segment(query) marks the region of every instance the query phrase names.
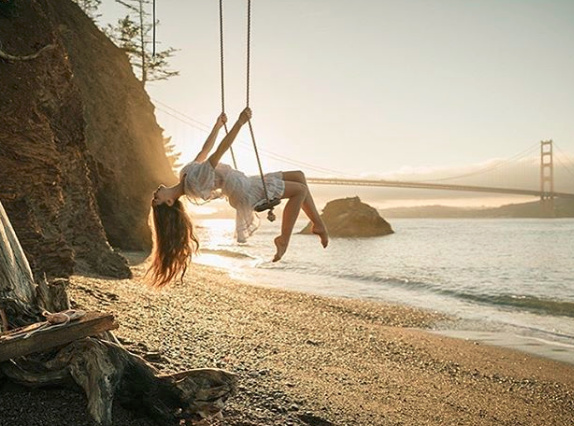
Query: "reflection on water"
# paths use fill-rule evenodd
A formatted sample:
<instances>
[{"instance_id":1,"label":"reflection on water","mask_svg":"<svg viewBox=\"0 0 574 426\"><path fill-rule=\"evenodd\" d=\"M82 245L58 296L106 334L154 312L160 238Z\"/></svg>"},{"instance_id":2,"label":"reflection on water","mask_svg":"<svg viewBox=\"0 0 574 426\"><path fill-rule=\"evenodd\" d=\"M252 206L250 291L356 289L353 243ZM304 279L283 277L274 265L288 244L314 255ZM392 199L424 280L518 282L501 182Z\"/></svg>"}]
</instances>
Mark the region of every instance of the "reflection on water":
<instances>
[{"instance_id":1,"label":"reflection on water","mask_svg":"<svg viewBox=\"0 0 574 426\"><path fill-rule=\"evenodd\" d=\"M574 220L463 219L451 220L402 219L391 221L396 233L385 237L354 239L333 239L328 249L323 250L315 236L294 234L286 257L276 264L271 262L274 250L272 240L279 232L279 224L262 221L261 229L244 245L236 244L233 238L234 220L215 220L202 222L202 228L198 229L206 255L199 261L229 269L234 277L262 284L328 295L388 301L416 306L456 315L475 324L479 321L497 330L518 329L534 337L574 344L574 286L571 272L574 266ZM307 222L301 221L296 229L301 229Z\"/></svg>"}]
</instances>

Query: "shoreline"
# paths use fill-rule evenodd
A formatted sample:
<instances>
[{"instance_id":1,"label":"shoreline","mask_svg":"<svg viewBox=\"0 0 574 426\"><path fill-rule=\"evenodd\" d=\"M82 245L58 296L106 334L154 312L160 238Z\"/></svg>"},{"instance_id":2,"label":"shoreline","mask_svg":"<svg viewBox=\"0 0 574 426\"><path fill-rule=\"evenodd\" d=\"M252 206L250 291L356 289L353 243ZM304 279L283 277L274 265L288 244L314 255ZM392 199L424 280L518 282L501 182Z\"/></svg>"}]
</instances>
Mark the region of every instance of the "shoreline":
<instances>
[{"instance_id":1,"label":"shoreline","mask_svg":"<svg viewBox=\"0 0 574 426\"><path fill-rule=\"evenodd\" d=\"M574 422L574 366L503 348L436 335L426 329L447 316L410 307L350 299L332 298L247 284L230 278L227 272L194 263L182 282L160 292L150 291L140 283L145 268L141 254L128 253L135 279L115 282L75 276L73 296L79 303L92 303L97 300L99 307L116 310L120 327L117 334L128 342L143 343L160 363L156 367L168 371L204 367L219 367L236 372L240 377L239 391L223 412L224 424L237 425L325 425L448 424L568 424Z\"/></svg>"},{"instance_id":2,"label":"shoreline","mask_svg":"<svg viewBox=\"0 0 574 426\"><path fill-rule=\"evenodd\" d=\"M430 330L437 334L473 342L483 343L489 345L502 347L522 352L543 358L556 361L574 366L574 346L568 344L555 341L550 341L532 336L527 336L515 333L500 331L453 329Z\"/></svg>"},{"instance_id":3,"label":"shoreline","mask_svg":"<svg viewBox=\"0 0 574 426\"><path fill-rule=\"evenodd\" d=\"M254 278L254 274L245 273L244 267L235 267L234 263L238 255L230 256L231 252L223 252L208 249L194 260L197 264L216 269L229 275L231 279L237 280L245 284L264 288L298 292L324 297L347 300L356 300L434 312L444 317L444 322L434 324L438 327L428 330L440 335L502 347L520 351L545 358L574 365L574 344L563 342L560 335L553 336L550 332L531 328L524 326L480 319L467 319L439 310L426 310L414 304L402 303L381 298L365 298L328 291L322 291L318 288L307 286L303 289L295 289L291 286L277 286L269 276L263 279L263 283L259 282ZM259 273L270 273L265 270L260 270Z\"/></svg>"},{"instance_id":4,"label":"shoreline","mask_svg":"<svg viewBox=\"0 0 574 426\"><path fill-rule=\"evenodd\" d=\"M126 253L135 276L130 280L112 280L100 277L76 275L72 277L69 292L75 306L114 313L120 326L116 334L127 349L142 356L164 373L204 367L217 367L238 373L240 381L237 395L231 398L223 411L224 421L208 423L242 426L299 425L368 425L425 424L497 425L520 424L560 425L574 423L574 366L503 348L437 335L427 328L445 316L404 306L349 299L331 298L258 286L233 280L223 271L193 263L183 281L159 292L147 288L140 282L145 268L142 253ZM53 409L48 423L37 422L39 413L22 413L33 398L42 398L41 409L47 413L62 397L54 391L26 391L27 400L0 393L0 423L12 413L21 421L29 414L36 421L19 425L85 424L71 416L85 408L85 400L79 395L72 403L74 409ZM116 424L146 426L152 422L125 419L131 415L114 406L114 413L125 417Z\"/></svg>"}]
</instances>

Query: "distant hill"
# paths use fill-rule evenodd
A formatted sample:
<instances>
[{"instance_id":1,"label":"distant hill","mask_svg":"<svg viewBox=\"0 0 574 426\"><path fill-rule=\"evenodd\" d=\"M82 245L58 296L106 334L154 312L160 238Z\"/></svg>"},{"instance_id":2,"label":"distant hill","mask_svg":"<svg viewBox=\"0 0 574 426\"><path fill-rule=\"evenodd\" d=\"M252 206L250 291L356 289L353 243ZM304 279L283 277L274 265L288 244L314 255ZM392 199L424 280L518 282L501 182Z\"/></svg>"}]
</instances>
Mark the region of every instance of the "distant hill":
<instances>
[{"instance_id":1,"label":"distant hill","mask_svg":"<svg viewBox=\"0 0 574 426\"><path fill-rule=\"evenodd\" d=\"M574 200L557 199L555 202L555 214L552 216L544 209L539 201L517 204L510 204L495 208L462 208L437 205L413 207L403 207L384 209L380 210L381 215L386 218L495 218L534 218L555 217L559 218L574 217Z\"/></svg>"}]
</instances>

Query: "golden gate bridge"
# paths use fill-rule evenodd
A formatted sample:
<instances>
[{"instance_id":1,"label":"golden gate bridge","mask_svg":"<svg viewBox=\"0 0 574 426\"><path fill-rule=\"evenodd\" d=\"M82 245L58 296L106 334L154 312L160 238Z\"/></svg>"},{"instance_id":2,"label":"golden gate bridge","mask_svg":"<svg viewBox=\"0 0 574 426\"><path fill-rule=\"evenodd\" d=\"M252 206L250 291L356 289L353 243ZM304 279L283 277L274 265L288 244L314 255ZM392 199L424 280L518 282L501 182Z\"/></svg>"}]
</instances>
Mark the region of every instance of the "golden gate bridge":
<instances>
[{"instance_id":1,"label":"golden gate bridge","mask_svg":"<svg viewBox=\"0 0 574 426\"><path fill-rule=\"evenodd\" d=\"M384 179L347 178L335 177L307 177L308 184L378 187L405 188L472 192L517 195L538 197L548 208L553 209L553 200L557 198L574 199L574 161L563 152L557 157L555 149L556 145L551 139L536 144L525 151L506 160L502 160L493 166L460 175L443 177L439 179L429 178L424 181ZM486 174L509 165L511 160L516 162L520 159L533 154L534 149L539 149L539 157L538 188L517 188L509 186L477 185L454 183L440 183L445 181L466 178ZM204 133L211 130L209 126L182 113L157 100L153 100L159 113ZM332 175L340 173L291 159L260 149L264 156L321 173L327 173ZM571 190L563 191L555 191L555 184L556 166L555 159L565 173L569 173L573 178L567 180L573 183Z\"/></svg>"},{"instance_id":2,"label":"golden gate bridge","mask_svg":"<svg viewBox=\"0 0 574 426\"><path fill-rule=\"evenodd\" d=\"M553 149L553 141L549 140L540 142L541 151L540 172L540 189L525 189L470 185L452 184L444 184L428 182L375 179L352 179L330 178L307 178L308 183L315 184L338 185L391 187L462 191L522 195L539 197L543 200L554 198L570 198L574 199L574 193L564 192L558 192L554 190L554 172Z\"/></svg>"}]
</instances>

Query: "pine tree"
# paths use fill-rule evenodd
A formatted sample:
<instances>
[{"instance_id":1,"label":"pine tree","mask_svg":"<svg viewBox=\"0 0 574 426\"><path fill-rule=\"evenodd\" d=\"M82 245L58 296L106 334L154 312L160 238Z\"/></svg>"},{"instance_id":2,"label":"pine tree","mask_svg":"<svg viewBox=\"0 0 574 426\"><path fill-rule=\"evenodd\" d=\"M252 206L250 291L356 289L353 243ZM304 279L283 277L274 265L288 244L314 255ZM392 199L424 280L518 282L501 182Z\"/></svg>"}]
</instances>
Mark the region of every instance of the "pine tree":
<instances>
[{"instance_id":1,"label":"pine tree","mask_svg":"<svg viewBox=\"0 0 574 426\"><path fill-rule=\"evenodd\" d=\"M178 162L181 156L181 152L175 152L175 144L171 143L171 137L164 137L163 141L164 143L164 147L166 154L166 156L171 166L174 171L182 167L182 164Z\"/></svg>"},{"instance_id":2,"label":"pine tree","mask_svg":"<svg viewBox=\"0 0 574 426\"><path fill-rule=\"evenodd\" d=\"M117 26L108 26L107 33L117 46L124 50L128 56L132 65L136 69L136 74L144 86L149 81L164 80L179 75L178 71L169 70L169 60L177 50L171 47L165 50L153 52L154 47L149 35L153 28L153 22L150 22L150 13L146 11L146 6L150 5L150 0L115 0L129 10L128 15L118 21ZM156 21L156 27L160 21Z\"/></svg>"}]
</instances>

